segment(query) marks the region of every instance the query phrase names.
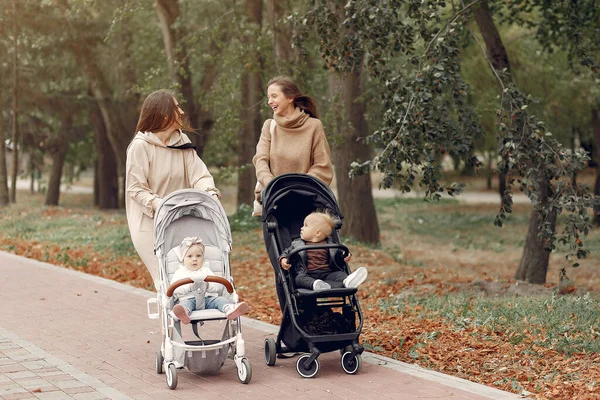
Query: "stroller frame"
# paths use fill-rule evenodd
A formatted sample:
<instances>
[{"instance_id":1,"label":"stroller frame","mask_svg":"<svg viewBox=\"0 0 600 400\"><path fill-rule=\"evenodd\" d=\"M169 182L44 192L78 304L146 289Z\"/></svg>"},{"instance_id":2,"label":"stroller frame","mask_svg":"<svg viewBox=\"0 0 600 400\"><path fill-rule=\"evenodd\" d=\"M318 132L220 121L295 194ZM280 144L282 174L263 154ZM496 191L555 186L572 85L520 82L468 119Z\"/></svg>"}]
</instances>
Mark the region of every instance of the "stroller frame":
<instances>
[{"instance_id":1,"label":"stroller frame","mask_svg":"<svg viewBox=\"0 0 600 400\"><path fill-rule=\"evenodd\" d=\"M285 353L305 352L296 361L297 372L303 377L310 378L314 377L319 369L318 357L323 353L339 350L341 355L341 364L344 371L349 374L357 374L363 365L361 355L365 349L358 342L363 324L363 316L356 294L357 288L340 288L316 291L295 287L293 273L282 268L279 264L278 259L281 251L290 244L281 238L280 225L275 214L283 212L281 208L286 196L296 196L303 201L293 203L301 218L318 208L327 208L340 217L330 238L332 243L299 247L287 254L290 261L301 251L308 249L324 249L341 248L346 256L349 252L347 247L339 243L339 233L342 216L334 196L330 189L317 179L305 174L285 174L277 177L268 184L263 193L263 233L270 260L276 275L282 283L284 300L282 311L282 320L276 340L271 337L265 338L265 363L270 366L275 365L277 356L281 356ZM343 317L350 323L352 329L348 332L322 335L308 333L300 321L301 315L300 306L317 311L321 308L341 308ZM290 236L299 233L299 226L291 228ZM344 263L345 273L350 273L348 266ZM297 204L304 204L298 210Z\"/></svg>"},{"instance_id":2,"label":"stroller frame","mask_svg":"<svg viewBox=\"0 0 600 400\"><path fill-rule=\"evenodd\" d=\"M155 253L159 261L159 289L156 297L147 300L148 315L150 319L159 319L161 326L161 345L156 354L156 373L166 373L167 386L171 389L177 388L177 370L184 368L195 374L218 372L227 357L234 360L240 382L246 384L251 380L252 372L250 363L245 354L245 348L240 317L230 321L223 312L213 309L195 310L190 315L193 332L199 340L183 340L182 323L169 314L175 303L173 292L179 286L194 282L188 278L169 284L169 269L179 262L172 251L187 236L201 236L206 243L205 258L211 267L216 264L223 276L208 276L206 282L215 282L224 285L234 302L238 303L238 296L233 285L233 278L230 273L229 256L231 249L231 234L226 215L220 203L214 199L206 192L193 189L185 189L174 192L167 196L156 211L155 222ZM202 325L208 321L226 322L220 339L202 339L198 333L197 325Z\"/></svg>"}]
</instances>

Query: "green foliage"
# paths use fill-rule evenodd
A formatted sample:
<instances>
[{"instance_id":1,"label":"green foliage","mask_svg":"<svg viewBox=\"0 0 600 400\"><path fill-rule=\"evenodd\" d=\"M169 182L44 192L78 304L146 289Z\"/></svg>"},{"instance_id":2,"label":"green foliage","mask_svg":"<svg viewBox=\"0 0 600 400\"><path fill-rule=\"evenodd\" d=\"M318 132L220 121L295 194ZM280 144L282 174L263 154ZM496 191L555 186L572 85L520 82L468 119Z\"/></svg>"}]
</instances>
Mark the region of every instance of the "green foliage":
<instances>
[{"instance_id":1,"label":"green foliage","mask_svg":"<svg viewBox=\"0 0 600 400\"><path fill-rule=\"evenodd\" d=\"M401 312L406 307L422 306L427 314L431 312L443 317L453 324L457 330L470 329L478 329L485 335L499 334L508 337L511 343L517 345L525 340L533 338L532 344L551 349L567 354L571 354L579 352L596 353L600 351L600 342L596 339L600 328L600 311L597 306L598 298L588 293L582 296L524 297L490 297L474 296L467 293L457 295L421 298L409 298L405 300L383 300L380 306L390 312ZM527 351L536 352L531 345Z\"/></svg>"},{"instance_id":2,"label":"green foliage","mask_svg":"<svg viewBox=\"0 0 600 400\"><path fill-rule=\"evenodd\" d=\"M599 26L600 12L597 1L593 0L565 1L559 0L519 0L521 1L501 2L507 4L507 12L498 13L508 22L535 28L537 38L542 45L551 51L555 46L567 48L570 61L578 60L582 66L590 67L595 73L600 72L600 66L595 58L600 48L600 30Z\"/></svg>"},{"instance_id":3,"label":"green foliage","mask_svg":"<svg viewBox=\"0 0 600 400\"><path fill-rule=\"evenodd\" d=\"M506 213L511 211L512 203L512 187L516 186L530 198L535 209L543 216L541 234L548 242L548 250L555 250L555 233L548 221L553 213L569 212L559 239L564 244L568 244L571 251L567 256L569 260L583 258L589 253L579 236L588 234L592 226L588 213L589 209L600 207L600 198L593 195L586 185L572 183L568 178L586 166L589 156L579 149L572 151L563 147L546 128L544 123L525 111L530 102L530 97L521 93L512 83L507 83L502 92L502 108L497 111L499 126L498 132L500 161L497 169L510 176L508 190L502 198L500 210L494 224L501 226ZM510 82L506 74L498 76L504 82Z\"/></svg>"},{"instance_id":4,"label":"green foliage","mask_svg":"<svg viewBox=\"0 0 600 400\"><path fill-rule=\"evenodd\" d=\"M123 212L110 213L76 208L72 209L36 207L38 208L6 209L0 210L0 230L6 238L18 238L45 243L53 243L64 248L84 248L91 246L94 251L107 253L115 257L136 255L136 253L131 242L130 235ZM80 260L71 261L64 259L65 264L75 266ZM9 215L16 212L20 214L18 218L13 218ZM62 257L69 257L66 253Z\"/></svg>"},{"instance_id":5,"label":"green foliage","mask_svg":"<svg viewBox=\"0 0 600 400\"><path fill-rule=\"evenodd\" d=\"M371 160L361 164L353 163L353 174L364 173L376 168L385 174L380 185L387 188L396 182L402 191L409 191L417 184L426 187L426 197L438 198L443 191L457 195L462 187L454 184L440 185L442 157L446 154L464 159L478 167L479 161L472 156L474 141L483 133L476 121L476 116L466 102L467 88L460 74L459 54L460 26L451 21L440 30L438 23L445 13L445 3L441 1L412 2L394 1L384 2L364 0L347 2L344 7L339 1L320 1L306 19L315 26L321 39L321 53L328 68L344 72L353 70L355 61L365 57L368 70L382 85L383 120L376 131L366 139L382 150ZM426 42L424 56L417 54L417 47Z\"/></svg>"},{"instance_id":6,"label":"green foliage","mask_svg":"<svg viewBox=\"0 0 600 400\"><path fill-rule=\"evenodd\" d=\"M442 183L442 158L446 155L477 167L482 163L474 155L475 144L483 138L483 129L469 99L470 89L462 77L461 58L470 8L478 6L476 1L450 13L444 1L426 1L420 2L360 0L348 2L317 0L314 8L304 19L315 27L321 39L321 54L328 68L340 71L353 71L356 61L365 58L371 74L383 83L382 104L385 110L382 123L366 140L379 149L371 160L352 164L352 174L368 173L375 168L383 173L381 186L388 188L395 184L406 193L417 185L423 187L427 198L438 199L444 191L452 195L460 193L462 185ZM500 158L497 169L510 176L508 189L505 193L494 224L501 226L512 209L513 185L530 197L537 213L541 215L540 235L544 238L548 250L555 249L555 231L550 219L564 210L570 212L559 240L571 247L569 259L585 257L588 251L583 248L580 236L586 234L591 228L587 209L600 207L600 200L590 194L584 186L571 184L568 179L584 167L589 157L581 151L566 150L547 130L544 123L524 110L532 103L532 98L519 91L506 71L492 71L501 89L495 117L497 147ZM404 61L400 68L392 68L400 58ZM528 11L541 5L533 1ZM567 15L574 16L569 7Z\"/></svg>"},{"instance_id":7,"label":"green foliage","mask_svg":"<svg viewBox=\"0 0 600 400\"><path fill-rule=\"evenodd\" d=\"M229 220L232 231L246 231L258 228L261 226L260 218L252 216L252 206L246 204L242 204L233 215L229 216Z\"/></svg>"},{"instance_id":8,"label":"green foliage","mask_svg":"<svg viewBox=\"0 0 600 400\"><path fill-rule=\"evenodd\" d=\"M490 229L494 219L493 213L498 207L492 204L472 206L463 204L451 199L427 202L420 199L400 198L396 199L376 199L376 208L381 221L381 228L395 231L407 237L418 237L420 241L449 247L453 250L469 250L474 249L491 251L495 253L501 253L505 251L512 251L523 246L530 218L531 207L518 205L503 221L503 229ZM600 253L600 232L595 230L589 232L588 249L595 254ZM557 240L554 251L566 256L571 252L570 243L561 240ZM567 225L570 214L565 213L558 216L558 224L562 226ZM398 252L392 248L384 249L392 255Z\"/></svg>"}]
</instances>

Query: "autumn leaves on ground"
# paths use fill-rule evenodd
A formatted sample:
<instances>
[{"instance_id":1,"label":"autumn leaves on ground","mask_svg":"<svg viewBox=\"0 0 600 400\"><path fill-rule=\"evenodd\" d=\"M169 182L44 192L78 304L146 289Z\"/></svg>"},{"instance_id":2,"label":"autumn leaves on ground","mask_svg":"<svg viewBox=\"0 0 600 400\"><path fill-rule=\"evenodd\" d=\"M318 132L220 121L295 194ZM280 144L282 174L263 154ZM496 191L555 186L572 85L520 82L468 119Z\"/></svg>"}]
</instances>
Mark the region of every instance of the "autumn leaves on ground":
<instances>
[{"instance_id":1,"label":"autumn leaves on ground","mask_svg":"<svg viewBox=\"0 0 600 400\"><path fill-rule=\"evenodd\" d=\"M482 249L457 249L453 244L432 242L398 230L389 230L383 223L384 249L374 249L357 244L348 244L353 253L352 266L367 265L370 277L359 289L359 297L365 320L361 340L367 350L400 360L511 392L520 393L529 392L531 397L541 399L598 399L600 376L600 354L586 351L559 351L541 329L510 330L510 325L477 324L464 317L473 305L470 301L484 290L493 297L515 287L511 279L520 254L519 248L498 252ZM138 287L151 288L150 277L137 257L131 254L115 257L108 251L95 251L92 245L67 246L42 240L33 240L26 235L6 232L0 238L0 248L20 255L101 276ZM260 229L254 228L234 230L234 250L230 259L236 288L241 298L252 305L250 317L277 325L280 320L273 282L273 272L264 249ZM585 283L564 296L583 298L582 292L593 289L596 294L600 286L598 272L590 263L569 274L575 283ZM465 303L450 312L438 312L413 299L462 295ZM537 288L534 295L540 298L550 299L557 296L559 262L552 262L547 288ZM99 227L110 223L121 229L127 226L123 215L104 218L99 211L90 211ZM41 217L50 221L69 218L74 212L68 209L46 209L40 212ZM569 340L600 340L597 323L584 333L573 333ZM3 213L2 218L17 226L15 214ZM566 326L579 317L571 315L572 321L564 320ZM389 244L396 241L402 250ZM600 310L595 302L595 314ZM456 324L462 317L465 323Z\"/></svg>"}]
</instances>

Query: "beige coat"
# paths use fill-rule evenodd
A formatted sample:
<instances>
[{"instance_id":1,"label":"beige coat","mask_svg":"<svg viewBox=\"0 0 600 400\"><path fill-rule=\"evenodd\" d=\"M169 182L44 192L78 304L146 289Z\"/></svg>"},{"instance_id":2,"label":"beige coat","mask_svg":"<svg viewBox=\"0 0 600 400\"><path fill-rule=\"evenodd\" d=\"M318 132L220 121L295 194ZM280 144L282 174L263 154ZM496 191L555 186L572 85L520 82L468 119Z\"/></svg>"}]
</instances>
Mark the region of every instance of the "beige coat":
<instances>
[{"instance_id":1,"label":"beige coat","mask_svg":"<svg viewBox=\"0 0 600 400\"><path fill-rule=\"evenodd\" d=\"M301 109L296 108L291 116L285 117L274 115L276 125L272 135L270 131L271 118L264 123L259 141L256 147L256 154L253 158L258 184L255 190L257 200L263 188L276 176L286 173L306 173L320 179L329 186L333 178L333 170L329 145L321 121L306 114Z\"/></svg>"},{"instance_id":2,"label":"beige coat","mask_svg":"<svg viewBox=\"0 0 600 400\"><path fill-rule=\"evenodd\" d=\"M218 197L219 193L215 186L213 178L203 161L198 157L194 149L170 149L151 132L138 132L127 148L126 175L126 211L128 224L133 244L136 250L152 276L155 286L159 286L158 260L154 253L154 237L153 220L155 211L164 197L177 190L188 188L204 189ZM184 133L178 132L171 137L169 146L177 146L192 142Z\"/></svg>"}]
</instances>

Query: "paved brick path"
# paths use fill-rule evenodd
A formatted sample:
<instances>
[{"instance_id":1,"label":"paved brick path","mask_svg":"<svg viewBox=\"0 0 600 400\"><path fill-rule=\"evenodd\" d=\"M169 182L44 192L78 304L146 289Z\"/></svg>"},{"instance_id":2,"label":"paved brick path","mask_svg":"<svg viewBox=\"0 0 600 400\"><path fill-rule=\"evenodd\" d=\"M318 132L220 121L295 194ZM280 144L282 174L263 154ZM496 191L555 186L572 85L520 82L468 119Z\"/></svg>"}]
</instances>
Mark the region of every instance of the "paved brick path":
<instances>
[{"instance_id":1,"label":"paved brick path","mask_svg":"<svg viewBox=\"0 0 600 400\"><path fill-rule=\"evenodd\" d=\"M375 355L365 353L363 367L358 375L347 375L342 371L337 352L320 356L321 369L315 379L303 379L296 373L295 359L278 360L274 367L265 366L263 354L263 343L265 336L276 333L276 327L248 319L243 319L243 330L248 358L252 364L253 376L249 385L239 384L233 360L228 360L217 375L197 376L180 369L178 389L168 390L164 375L156 375L154 364L155 353L160 343L157 321L149 320L146 315L146 300L153 293L89 275L0 252L0 398L5 399L78 399L82 400L103 399L262 399L269 398L302 400L331 399L442 399L465 400L490 399L515 399L519 396ZM222 327L207 324L201 328L220 336Z\"/></svg>"}]
</instances>

